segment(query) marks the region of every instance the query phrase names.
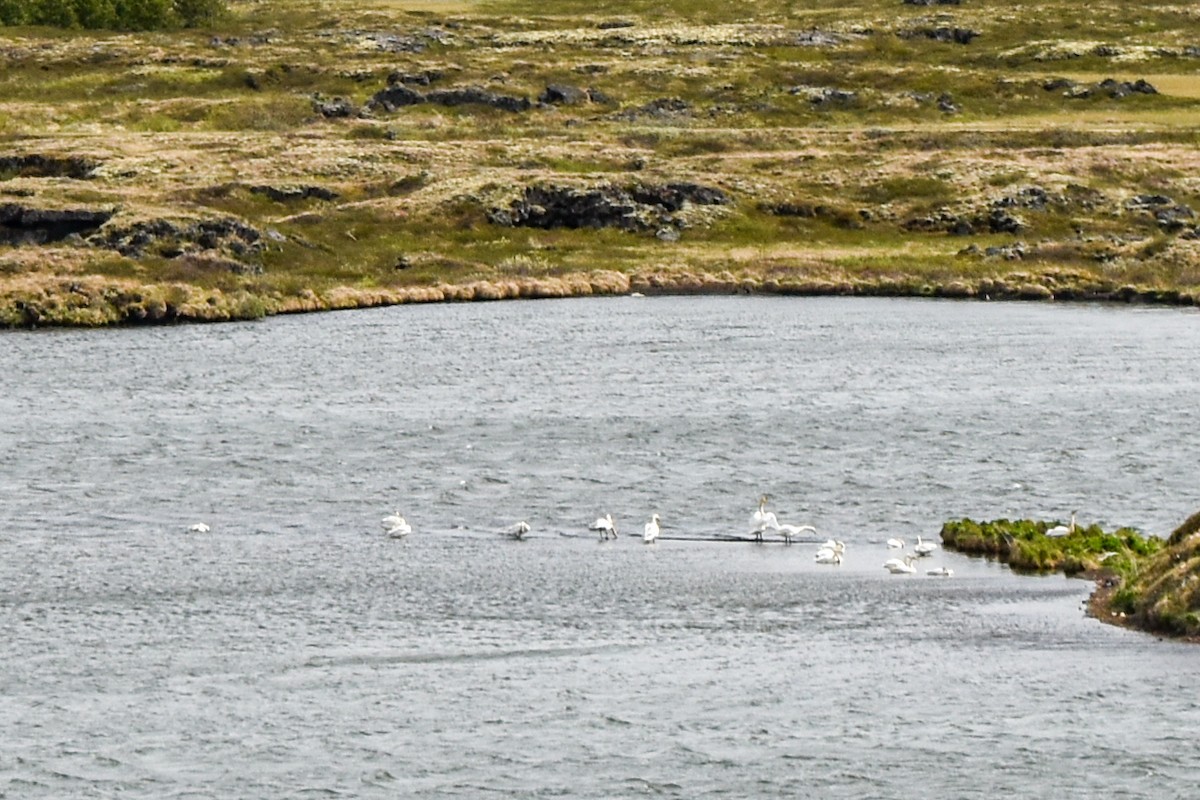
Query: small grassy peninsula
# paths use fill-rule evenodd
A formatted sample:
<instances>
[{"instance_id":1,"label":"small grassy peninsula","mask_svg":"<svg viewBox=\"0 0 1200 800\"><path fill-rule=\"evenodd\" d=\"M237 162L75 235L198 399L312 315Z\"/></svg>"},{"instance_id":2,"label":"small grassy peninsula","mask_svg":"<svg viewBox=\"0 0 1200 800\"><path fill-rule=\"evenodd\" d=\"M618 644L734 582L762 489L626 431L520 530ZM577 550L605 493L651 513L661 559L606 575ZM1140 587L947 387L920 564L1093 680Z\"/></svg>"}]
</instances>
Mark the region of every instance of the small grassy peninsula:
<instances>
[{"instance_id":1,"label":"small grassy peninsula","mask_svg":"<svg viewBox=\"0 0 1200 800\"><path fill-rule=\"evenodd\" d=\"M1078 300L1196 305L1200 289L1200 10L1178 1L1072 0L757 0L751 3L483 0L0 0L0 327L205 321L385 304L642 292L873 295L1048 301Z\"/></svg>"},{"instance_id":2,"label":"small grassy peninsula","mask_svg":"<svg viewBox=\"0 0 1200 800\"><path fill-rule=\"evenodd\" d=\"M1106 532L1096 525L1078 526L1030 520L996 520L984 523L968 519L945 522L941 533L945 548L963 553L996 558L1016 570L1035 573L1059 571L1097 580L1097 589L1090 601L1090 612L1101 620L1161 634L1200 641L1200 512L1189 518L1165 540L1153 536L1147 537L1128 527Z\"/></svg>"}]
</instances>

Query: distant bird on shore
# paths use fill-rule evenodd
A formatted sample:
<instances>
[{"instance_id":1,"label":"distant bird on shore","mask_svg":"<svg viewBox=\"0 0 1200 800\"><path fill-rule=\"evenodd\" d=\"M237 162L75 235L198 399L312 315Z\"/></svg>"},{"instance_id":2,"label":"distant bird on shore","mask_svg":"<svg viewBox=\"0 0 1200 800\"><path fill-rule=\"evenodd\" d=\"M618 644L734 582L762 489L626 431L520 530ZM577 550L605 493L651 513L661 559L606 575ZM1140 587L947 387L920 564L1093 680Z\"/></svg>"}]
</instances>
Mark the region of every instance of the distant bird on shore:
<instances>
[{"instance_id":1,"label":"distant bird on shore","mask_svg":"<svg viewBox=\"0 0 1200 800\"><path fill-rule=\"evenodd\" d=\"M409 534L412 530L411 526L399 512L382 518L381 523L387 536L394 538L401 538Z\"/></svg>"},{"instance_id":2,"label":"distant bird on shore","mask_svg":"<svg viewBox=\"0 0 1200 800\"><path fill-rule=\"evenodd\" d=\"M192 525L188 528L188 532L193 533L206 533L211 531L210 526L205 523L201 522Z\"/></svg>"},{"instance_id":3,"label":"distant bird on shore","mask_svg":"<svg viewBox=\"0 0 1200 800\"><path fill-rule=\"evenodd\" d=\"M645 524L643 539L644 543L649 544L655 542L659 535L660 531L659 523L660 519L659 515L656 513L652 515L651 520Z\"/></svg>"},{"instance_id":4,"label":"distant bird on shore","mask_svg":"<svg viewBox=\"0 0 1200 800\"><path fill-rule=\"evenodd\" d=\"M1070 523L1068 527L1060 524L1047 530L1045 534L1046 536L1054 538L1066 536L1074 532L1076 525L1076 512L1071 512Z\"/></svg>"},{"instance_id":5,"label":"distant bird on shore","mask_svg":"<svg viewBox=\"0 0 1200 800\"><path fill-rule=\"evenodd\" d=\"M601 542L610 538L616 539L617 535L617 529L610 513L604 516L596 519L592 524L588 526L590 530L599 532Z\"/></svg>"},{"instance_id":6,"label":"distant bird on shore","mask_svg":"<svg viewBox=\"0 0 1200 800\"><path fill-rule=\"evenodd\" d=\"M516 540L523 540L531 529L529 524L524 521L519 521L500 530L501 534Z\"/></svg>"}]
</instances>

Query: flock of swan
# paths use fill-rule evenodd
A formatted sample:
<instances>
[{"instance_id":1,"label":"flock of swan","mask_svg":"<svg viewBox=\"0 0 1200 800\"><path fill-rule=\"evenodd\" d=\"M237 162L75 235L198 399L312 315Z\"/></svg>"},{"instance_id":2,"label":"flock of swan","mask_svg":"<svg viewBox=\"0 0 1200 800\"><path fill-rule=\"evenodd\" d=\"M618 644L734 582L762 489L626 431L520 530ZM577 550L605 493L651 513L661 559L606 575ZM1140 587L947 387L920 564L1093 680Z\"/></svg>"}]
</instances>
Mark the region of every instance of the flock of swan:
<instances>
[{"instance_id":1,"label":"flock of swan","mask_svg":"<svg viewBox=\"0 0 1200 800\"><path fill-rule=\"evenodd\" d=\"M816 534L814 526L780 523L775 513L766 509L769 496L761 495L757 508L750 517L750 535L754 541L762 542L765 533L772 531L782 537L784 543L789 545L802 534ZM918 559L932 555L939 546L918 536L912 551L901 558L893 557L884 562L883 567L893 574L914 574L918 571L915 563ZM814 555L815 564L841 565L846 547L843 541L830 539L821 544ZM412 532L412 527L398 511L380 519L386 537L403 538ZM618 538L617 526L611 514L605 514L588 525L588 530L598 534L601 542ZM511 539L522 540L531 532L531 526L525 521L520 521L497 530L497 533ZM643 527L642 541L646 544L654 544L660 536L660 517L656 512ZM953 570L944 567L926 570L928 576L953 577ZM888 549L903 550L907 544L900 538L889 538L886 543ZM189 528L194 532L207 532L208 526L200 523Z\"/></svg>"}]
</instances>

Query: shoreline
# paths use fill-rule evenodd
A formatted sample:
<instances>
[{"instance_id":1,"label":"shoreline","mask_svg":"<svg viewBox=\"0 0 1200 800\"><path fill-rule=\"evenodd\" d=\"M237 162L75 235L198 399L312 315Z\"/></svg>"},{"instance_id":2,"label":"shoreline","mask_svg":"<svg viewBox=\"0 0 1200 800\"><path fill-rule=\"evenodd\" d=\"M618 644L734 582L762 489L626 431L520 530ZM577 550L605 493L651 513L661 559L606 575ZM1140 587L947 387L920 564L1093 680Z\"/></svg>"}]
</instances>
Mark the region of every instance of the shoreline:
<instances>
[{"instance_id":1,"label":"shoreline","mask_svg":"<svg viewBox=\"0 0 1200 800\"><path fill-rule=\"evenodd\" d=\"M86 328L253 320L269 316L371 308L418 303L481 302L523 299L552 299L639 294L647 296L748 295L799 297L882 297L1010 302L1074 302L1189 307L1200 305L1200 294L1177 289L1119 285L1080 271L1051 270L1010 272L995 277L934 282L911 276L817 278L797 274L789 275L661 270L625 273L608 270L539 277L530 276L384 288L333 287L321 292L308 288L288 296L272 291L210 289L190 284L143 284L98 276L72 278L60 276L35 289L0 295L0 327L11 329L47 327Z\"/></svg>"}]
</instances>

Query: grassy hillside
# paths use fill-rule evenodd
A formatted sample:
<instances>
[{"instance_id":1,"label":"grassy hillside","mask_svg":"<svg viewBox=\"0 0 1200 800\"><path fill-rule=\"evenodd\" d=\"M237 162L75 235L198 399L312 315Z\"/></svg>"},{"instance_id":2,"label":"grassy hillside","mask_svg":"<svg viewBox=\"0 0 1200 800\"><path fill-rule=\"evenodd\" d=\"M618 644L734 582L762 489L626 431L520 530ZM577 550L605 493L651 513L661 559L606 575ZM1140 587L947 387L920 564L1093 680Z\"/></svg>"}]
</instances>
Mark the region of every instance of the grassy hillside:
<instances>
[{"instance_id":1,"label":"grassy hillside","mask_svg":"<svg viewBox=\"0 0 1200 800\"><path fill-rule=\"evenodd\" d=\"M0 29L0 325L69 324L243 318L272 313L415 301L651 291L909 294L1042 300L1086 298L1194 304L1200 284L1200 10L1181 3L967 1L916 5L896 0L786 2L437 2L433 0L240 0L217 29L148 33L72 32L29 27Z\"/></svg>"}]
</instances>

